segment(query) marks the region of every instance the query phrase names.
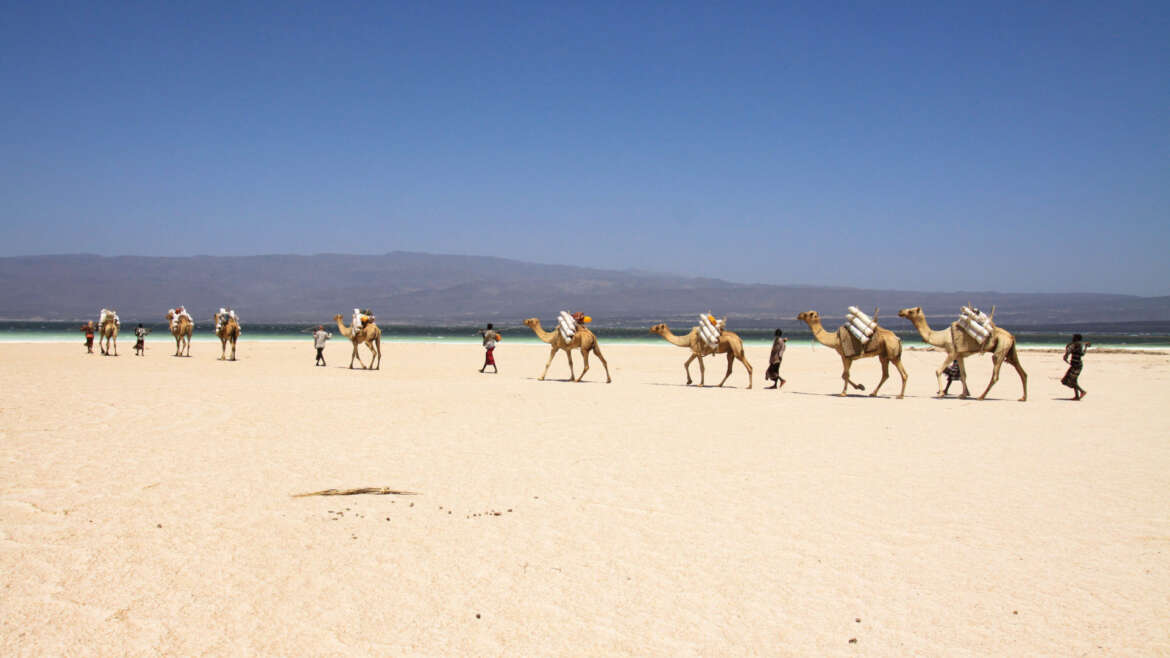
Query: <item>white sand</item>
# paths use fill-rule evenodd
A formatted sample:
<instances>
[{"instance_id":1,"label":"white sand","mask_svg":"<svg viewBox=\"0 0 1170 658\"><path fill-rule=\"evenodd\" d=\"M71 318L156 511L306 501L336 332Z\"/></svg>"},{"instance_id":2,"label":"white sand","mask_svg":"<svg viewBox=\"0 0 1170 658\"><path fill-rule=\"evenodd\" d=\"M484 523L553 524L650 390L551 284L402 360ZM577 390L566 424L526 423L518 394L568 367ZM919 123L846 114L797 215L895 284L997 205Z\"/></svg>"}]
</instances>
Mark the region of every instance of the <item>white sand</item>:
<instances>
[{"instance_id":1,"label":"white sand","mask_svg":"<svg viewBox=\"0 0 1170 658\"><path fill-rule=\"evenodd\" d=\"M154 337L144 359L124 340L118 359L84 355L78 345L0 345L5 386L0 411L0 655L264 653L268 654L1049 655L1145 655L1170 653L1170 356L1089 354L1082 380L1091 393L1085 403L1068 403L1058 354L1024 354L1032 399L1018 404L1019 380L1009 367L987 402L931 399L939 353L907 352L908 398L898 401L896 372L878 398L838 398L840 361L829 349L792 349L784 362L784 392L761 390L768 348L750 348L757 388L746 392L739 364L726 389L682 387L684 350L669 346L606 346L615 382L607 386L598 362L582 384L537 380L547 348L504 343L497 352L503 375L479 375L479 347L388 343L382 372L349 372L347 343L331 342L328 368L314 368L311 344L240 342L239 363L218 362L219 345L194 344L191 359L172 358L167 340ZM417 496L290 497L301 491L381 485L419 492ZM972 388L980 392L989 372L986 356L970 364ZM870 387L879 368L873 359L855 365L855 376ZM708 382L720 378L725 364L709 361ZM550 374L566 376L562 355Z\"/></svg>"}]
</instances>

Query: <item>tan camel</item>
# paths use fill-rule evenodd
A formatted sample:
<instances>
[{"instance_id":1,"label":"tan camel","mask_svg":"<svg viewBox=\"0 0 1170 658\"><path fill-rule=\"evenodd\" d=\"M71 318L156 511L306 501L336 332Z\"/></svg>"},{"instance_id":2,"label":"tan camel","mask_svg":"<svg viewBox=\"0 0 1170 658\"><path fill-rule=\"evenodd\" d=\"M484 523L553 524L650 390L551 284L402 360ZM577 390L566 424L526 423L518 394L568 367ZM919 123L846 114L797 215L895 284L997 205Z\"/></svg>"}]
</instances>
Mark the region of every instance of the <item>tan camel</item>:
<instances>
[{"instance_id":1,"label":"tan camel","mask_svg":"<svg viewBox=\"0 0 1170 658\"><path fill-rule=\"evenodd\" d=\"M573 336L568 342L559 330L555 328L550 332L543 329L538 318L527 318L523 323L531 329L541 341L551 345L551 350L543 372L538 380L544 381L550 365L558 350L564 350L567 356L570 369L570 379L577 382L581 381L589 369L589 359L590 353L594 353L602 363L606 373L606 383L612 383L606 360L600 350L595 334L585 327L579 324ZM571 353L572 349L580 349L584 363L583 370L580 376L575 378Z\"/></svg>"},{"instance_id":2,"label":"tan camel","mask_svg":"<svg viewBox=\"0 0 1170 658\"><path fill-rule=\"evenodd\" d=\"M1026 401L1027 397L1026 386L1027 376L1019 360L1014 336L1009 332L992 324L992 333L984 345L973 338L955 322L944 331L935 331L930 328L921 307L900 309L898 315L912 322L922 338L926 343L944 350L946 354L944 362L936 372L939 384L938 396L943 396L943 371L953 361L958 360L963 393L959 396L964 398L969 396L964 361L967 356L991 351L993 360L993 373L986 389L978 399L982 401L999 378L1000 368L1005 361L1011 364L1020 376L1024 394L1018 401Z\"/></svg>"},{"instance_id":3,"label":"tan camel","mask_svg":"<svg viewBox=\"0 0 1170 658\"><path fill-rule=\"evenodd\" d=\"M797 319L805 322L810 328L816 341L837 351L842 360L843 368L842 377L844 384L841 396L845 396L849 386L864 391L864 385L852 382L849 376L851 365L854 360L876 356L880 359L882 370L882 376L876 388L870 393L870 397L875 397L889 376L889 364L892 362L900 373L902 380L902 387L897 399L903 398L908 378L907 373L901 363L902 346L899 338L891 331L880 326L876 328L872 337L863 347L861 353L846 357L845 349L841 343L841 337L846 330L844 326L835 333L829 333L823 328L819 314L815 311L811 310L798 314ZM873 318L876 322L877 314L876 309Z\"/></svg>"},{"instance_id":4,"label":"tan camel","mask_svg":"<svg viewBox=\"0 0 1170 658\"><path fill-rule=\"evenodd\" d=\"M382 354L381 349L381 340L382 332L373 320L364 324L360 331L354 332L343 323L343 316L338 313L334 318L342 335L351 340L353 349L351 357L350 369L353 369L353 362L355 357L363 369L369 369L380 370L380 366ZM361 360L358 348L363 342L371 351L371 362L369 367Z\"/></svg>"},{"instance_id":5,"label":"tan camel","mask_svg":"<svg viewBox=\"0 0 1170 658\"><path fill-rule=\"evenodd\" d=\"M98 328L99 334L99 347L102 355L110 355L117 356L116 341L119 331L119 325L115 319L116 315L116 311L112 311L104 319Z\"/></svg>"},{"instance_id":6,"label":"tan camel","mask_svg":"<svg viewBox=\"0 0 1170 658\"><path fill-rule=\"evenodd\" d=\"M225 360L236 361L236 347L237 341L240 335L240 327L237 318L227 314L223 314L222 319L220 313L213 314L213 322L219 327L216 333L217 337L221 340L221 356L218 360ZM232 349L230 359L226 358L226 346L230 342Z\"/></svg>"},{"instance_id":7,"label":"tan camel","mask_svg":"<svg viewBox=\"0 0 1170 658\"><path fill-rule=\"evenodd\" d=\"M672 344L691 349L691 355L684 363L688 386L693 383L689 369L691 362L698 358L700 373L700 387L705 386L705 368L702 357L723 353L727 353L727 370L723 379L718 386L722 387L732 372L734 359L740 360L748 372L749 380L747 388L752 389L753 370L745 356L742 339L736 333L726 330L721 333L716 347L712 348L702 337L698 326L693 327L689 333L683 336L674 335L664 322L651 327L650 332L661 336Z\"/></svg>"},{"instance_id":8,"label":"tan camel","mask_svg":"<svg viewBox=\"0 0 1170 658\"><path fill-rule=\"evenodd\" d=\"M166 315L167 322L171 332L176 341L176 352L175 356L190 356L190 346L193 329L193 321L186 315L180 313L176 322L171 322L176 315L175 309L169 309Z\"/></svg>"}]
</instances>

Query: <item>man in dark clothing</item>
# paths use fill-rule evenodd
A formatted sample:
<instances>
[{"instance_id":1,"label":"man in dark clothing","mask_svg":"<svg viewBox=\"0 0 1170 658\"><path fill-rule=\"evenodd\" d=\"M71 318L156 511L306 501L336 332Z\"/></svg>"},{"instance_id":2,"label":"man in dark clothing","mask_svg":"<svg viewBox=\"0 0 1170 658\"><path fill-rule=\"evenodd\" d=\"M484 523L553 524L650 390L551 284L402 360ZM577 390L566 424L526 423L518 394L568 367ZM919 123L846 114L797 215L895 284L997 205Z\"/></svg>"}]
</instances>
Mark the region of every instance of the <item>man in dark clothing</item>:
<instances>
[{"instance_id":1,"label":"man in dark clothing","mask_svg":"<svg viewBox=\"0 0 1170 658\"><path fill-rule=\"evenodd\" d=\"M768 389L777 389L783 386L787 381L779 376L779 370L786 347L786 338L782 338L782 329L775 329L775 336L769 359L769 365L765 375L765 378L774 382Z\"/></svg>"},{"instance_id":2,"label":"man in dark clothing","mask_svg":"<svg viewBox=\"0 0 1170 658\"><path fill-rule=\"evenodd\" d=\"M1079 377L1083 368L1083 356L1092 343L1084 342L1081 334L1074 334L1073 339L1066 347L1063 360L1070 365L1061 381L1062 384L1073 389L1074 393L1074 400L1080 401L1088 394L1079 384Z\"/></svg>"},{"instance_id":3,"label":"man in dark clothing","mask_svg":"<svg viewBox=\"0 0 1170 658\"><path fill-rule=\"evenodd\" d=\"M947 395L952 382L961 379L961 372L958 360L954 360L951 365L944 369L944 373L947 378L947 383L943 390L943 395Z\"/></svg>"},{"instance_id":4,"label":"man in dark clothing","mask_svg":"<svg viewBox=\"0 0 1170 658\"><path fill-rule=\"evenodd\" d=\"M81 326L81 330L85 335L85 345L87 348L87 353L93 354L94 331L95 333L94 323L91 321Z\"/></svg>"}]
</instances>

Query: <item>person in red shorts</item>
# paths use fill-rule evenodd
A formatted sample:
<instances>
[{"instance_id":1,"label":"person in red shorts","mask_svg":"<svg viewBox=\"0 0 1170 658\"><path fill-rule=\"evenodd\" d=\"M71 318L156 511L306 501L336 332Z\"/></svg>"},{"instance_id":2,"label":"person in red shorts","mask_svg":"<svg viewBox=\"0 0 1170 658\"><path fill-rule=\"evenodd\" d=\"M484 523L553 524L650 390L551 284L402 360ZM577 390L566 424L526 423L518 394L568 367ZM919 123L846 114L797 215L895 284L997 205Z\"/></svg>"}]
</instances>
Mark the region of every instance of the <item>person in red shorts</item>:
<instances>
[{"instance_id":1,"label":"person in red shorts","mask_svg":"<svg viewBox=\"0 0 1170 658\"><path fill-rule=\"evenodd\" d=\"M483 346L485 350L485 358L484 363L479 372L484 373L489 364L493 369L494 373L498 374L498 368L495 362L494 355L494 350L497 344L502 338L500 334L494 330L492 323L488 323L486 329L481 330L477 333L483 338Z\"/></svg>"},{"instance_id":2,"label":"person in red shorts","mask_svg":"<svg viewBox=\"0 0 1170 658\"><path fill-rule=\"evenodd\" d=\"M93 347L95 327L93 322L91 321L81 326L80 330L85 334L85 345L87 348L87 353L93 354Z\"/></svg>"}]
</instances>

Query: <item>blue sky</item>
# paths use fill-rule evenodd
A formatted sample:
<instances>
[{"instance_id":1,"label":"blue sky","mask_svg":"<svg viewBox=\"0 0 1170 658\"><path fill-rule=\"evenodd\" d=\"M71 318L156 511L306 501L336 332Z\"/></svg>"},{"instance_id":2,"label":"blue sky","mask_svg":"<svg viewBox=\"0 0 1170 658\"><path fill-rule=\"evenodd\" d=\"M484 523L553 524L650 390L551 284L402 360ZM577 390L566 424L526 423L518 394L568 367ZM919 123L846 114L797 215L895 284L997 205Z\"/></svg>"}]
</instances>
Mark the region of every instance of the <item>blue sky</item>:
<instances>
[{"instance_id":1,"label":"blue sky","mask_svg":"<svg viewBox=\"0 0 1170 658\"><path fill-rule=\"evenodd\" d=\"M1170 295L1170 3L677 3L250 3L14 3L7 6L0 33L0 255L76 253L161 255L417 251L495 255L534 261L715 276L740 281L939 290L1090 291Z\"/></svg>"}]
</instances>

